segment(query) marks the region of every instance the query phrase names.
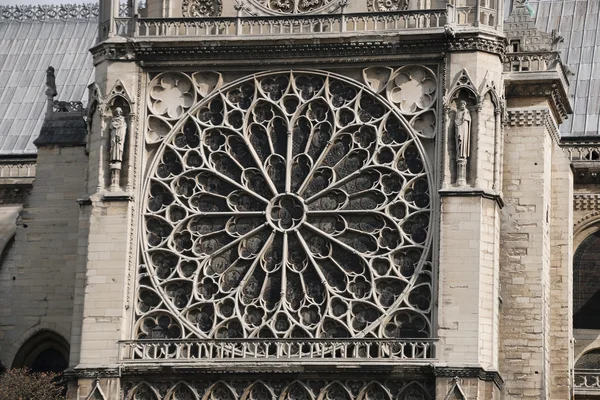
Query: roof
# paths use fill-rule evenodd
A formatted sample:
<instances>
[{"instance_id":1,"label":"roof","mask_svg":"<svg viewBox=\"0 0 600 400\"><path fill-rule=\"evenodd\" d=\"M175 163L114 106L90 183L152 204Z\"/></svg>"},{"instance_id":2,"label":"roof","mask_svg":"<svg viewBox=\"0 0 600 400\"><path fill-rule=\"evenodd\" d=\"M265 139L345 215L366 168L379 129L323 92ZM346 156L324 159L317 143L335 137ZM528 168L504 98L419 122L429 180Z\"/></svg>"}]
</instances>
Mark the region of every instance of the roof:
<instances>
[{"instance_id":1,"label":"roof","mask_svg":"<svg viewBox=\"0 0 600 400\"><path fill-rule=\"evenodd\" d=\"M600 130L600 2L596 0L530 0L529 4L535 11L536 27L548 33L556 28L564 40L558 47L562 54L563 61L574 75L570 77L570 93L573 106L574 114L561 125L561 134L578 136L591 135L598 135Z\"/></svg>"},{"instance_id":2,"label":"roof","mask_svg":"<svg viewBox=\"0 0 600 400\"><path fill-rule=\"evenodd\" d=\"M0 155L32 155L37 152L33 142L39 134L45 117L47 99L45 94L46 68L51 65L55 70L58 100L67 101L87 101L87 86L94 80L94 70L91 55L88 50L96 42L98 5L86 5L44 6L0 6Z\"/></svg>"}]
</instances>

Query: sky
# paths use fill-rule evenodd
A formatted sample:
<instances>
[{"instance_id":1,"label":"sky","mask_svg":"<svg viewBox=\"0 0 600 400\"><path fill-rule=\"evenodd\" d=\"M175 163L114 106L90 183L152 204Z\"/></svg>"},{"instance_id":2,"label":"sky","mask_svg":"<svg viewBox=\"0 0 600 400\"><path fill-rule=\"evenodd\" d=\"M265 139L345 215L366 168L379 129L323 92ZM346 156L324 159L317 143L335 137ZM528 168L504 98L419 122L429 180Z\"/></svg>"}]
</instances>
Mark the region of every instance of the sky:
<instances>
[{"instance_id":1,"label":"sky","mask_svg":"<svg viewBox=\"0 0 600 400\"><path fill-rule=\"evenodd\" d=\"M92 0L83 1L85 0L0 0L0 5L14 5L47 4L81 4L85 3L96 2Z\"/></svg>"}]
</instances>

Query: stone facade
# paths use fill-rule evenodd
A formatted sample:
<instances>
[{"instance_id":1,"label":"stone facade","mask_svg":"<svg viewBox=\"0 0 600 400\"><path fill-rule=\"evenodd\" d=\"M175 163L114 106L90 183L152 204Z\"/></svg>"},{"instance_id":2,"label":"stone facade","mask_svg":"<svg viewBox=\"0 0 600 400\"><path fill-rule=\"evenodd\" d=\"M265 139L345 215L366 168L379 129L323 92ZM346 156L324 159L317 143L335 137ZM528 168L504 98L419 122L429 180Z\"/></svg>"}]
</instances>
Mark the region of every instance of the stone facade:
<instances>
[{"instance_id":1,"label":"stone facade","mask_svg":"<svg viewBox=\"0 0 600 400\"><path fill-rule=\"evenodd\" d=\"M86 109L59 105L49 93L47 118L39 139L35 173L0 164L0 184L19 190L20 197L2 199L4 249L0 273L0 360L5 367L24 365L41 354L30 341L44 331L67 344L69 399L557 399L594 393L593 375L573 377L576 357L598 346L595 332L573 329L573 250L597 228L599 202L596 169L598 142L561 141L558 128L571 111L567 75L556 50L556 36L537 31L523 3L504 19L502 5L477 0L454 6L430 1L366 2L242 2L193 0L124 4L107 0L99 6L99 42L92 50L96 74Z\"/></svg>"}]
</instances>

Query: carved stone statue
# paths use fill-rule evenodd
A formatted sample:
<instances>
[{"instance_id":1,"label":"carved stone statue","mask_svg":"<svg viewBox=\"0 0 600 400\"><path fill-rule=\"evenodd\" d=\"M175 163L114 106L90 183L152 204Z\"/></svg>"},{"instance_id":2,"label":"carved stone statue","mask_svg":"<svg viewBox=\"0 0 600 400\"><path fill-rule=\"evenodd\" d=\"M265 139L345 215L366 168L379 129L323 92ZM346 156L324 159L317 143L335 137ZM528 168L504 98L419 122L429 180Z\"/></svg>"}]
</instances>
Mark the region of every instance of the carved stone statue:
<instances>
[{"instance_id":1,"label":"carved stone statue","mask_svg":"<svg viewBox=\"0 0 600 400\"><path fill-rule=\"evenodd\" d=\"M46 84L47 88L45 92L47 96L52 98L57 96L58 92L57 94L55 79L55 69L51 66L49 66L46 71Z\"/></svg>"},{"instance_id":2,"label":"carved stone statue","mask_svg":"<svg viewBox=\"0 0 600 400\"><path fill-rule=\"evenodd\" d=\"M122 109L119 107L117 107L110 123L110 137L111 141L110 152L110 162L121 162L123 158L123 154L124 144L126 133L127 127L125 118L124 118Z\"/></svg>"},{"instance_id":3,"label":"carved stone statue","mask_svg":"<svg viewBox=\"0 0 600 400\"><path fill-rule=\"evenodd\" d=\"M466 102L460 100L454 121L455 125L456 141L456 155L457 159L469 157L470 149L471 120L470 111L466 107Z\"/></svg>"},{"instance_id":4,"label":"carved stone statue","mask_svg":"<svg viewBox=\"0 0 600 400\"><path fill-rule=\"evenodd\" d=\"M458 108L454 119L456 146L457 176L457 186L466 186L466 170L467 162L470 152L471 120L471 116L469 111L466 106L466 102L462 99L458 104Z\"/></svg>"},{"instance_id":5,"label":"carved stone statue","mask_svg":"<svg viewBox=\"0 0 600 400\"><path fill-rule=\"evenodd\" d=\"M116 107L114 111L114 115L111 120L109 127L110 127L110 157L111 179L111 191L116 191L120 189L120 181L121 163L123 160L124 145L127 129L127 125L126 120L120 107Z\"/></svg>"}]
</instances>

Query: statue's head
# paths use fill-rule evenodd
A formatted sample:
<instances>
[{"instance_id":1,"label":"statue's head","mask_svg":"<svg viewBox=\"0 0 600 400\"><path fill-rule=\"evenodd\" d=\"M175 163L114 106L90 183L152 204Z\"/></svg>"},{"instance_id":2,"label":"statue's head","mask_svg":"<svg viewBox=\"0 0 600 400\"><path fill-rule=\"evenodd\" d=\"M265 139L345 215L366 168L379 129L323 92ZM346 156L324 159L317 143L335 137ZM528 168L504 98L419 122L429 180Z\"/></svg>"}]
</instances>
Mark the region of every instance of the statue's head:
<instances>
[{"instance_id":1,"label":"statue's head","mask_svg":"<svg viewBox=\"0 0 600 400\"><path fill-rule=\"evenodd\" d=\"M464 110L466 107L466 101L462 100L459 103L459 108L460 110Z\"/></svg>"},{"instance_id":2,"label":"statue's head","mask_svg":"<svg viewBox=\"0 0 600 400\"><path fill-rule=\"evenodd\" d=\"M122 116L123 112L121 108L120 107L116 107L115 110L115 116L120 117L118 116Z\"/></svg>"},{"instance_id":3,"label":"statue's head","mask_svg":"<svg viewBox=\"0 0 600 400\"><path fill-rule=\"evenodd\" d=\"M49 74L54 74L55 70L54 67L50 66L49 66L46 71Z\"/></svg>"}]
</instances>

